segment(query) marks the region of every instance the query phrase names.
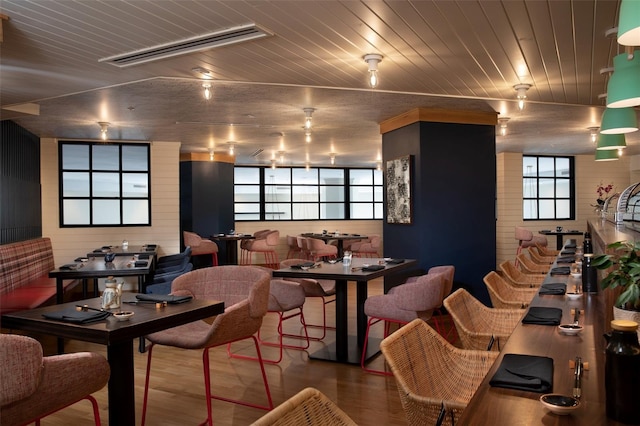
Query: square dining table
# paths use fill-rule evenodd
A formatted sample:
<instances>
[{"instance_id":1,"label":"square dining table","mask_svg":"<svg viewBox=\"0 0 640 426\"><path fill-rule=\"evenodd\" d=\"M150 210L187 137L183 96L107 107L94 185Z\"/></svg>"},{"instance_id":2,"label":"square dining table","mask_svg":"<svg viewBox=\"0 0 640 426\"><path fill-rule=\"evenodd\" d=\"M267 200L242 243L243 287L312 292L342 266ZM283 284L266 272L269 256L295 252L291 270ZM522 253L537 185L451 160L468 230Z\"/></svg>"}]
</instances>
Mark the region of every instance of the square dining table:
<instances>
[{"instance_id":1,"label":"square dining table","mask_svg":"<svg viewBox=\"0 0 640 426\"><path fill-rule=\"evenodd\" d=\"M336 280L336 342L328 345L315 352L310 354L310 358L352 364L360 364L362 349L366 333L367 317L364 312L364 306L368 293L368 283L373 279L390 275L414 267L417 262L413 259L401 259L399 263L388 263L385 259L371 258L354 258L350 267L340 262L333 264L326 262L315 263L320 266L305 270L288 267L276 270L272 273L274 277L291 278L310 278L332 280ZM348 281L356 281L356 312L357 336L350 336L348 332L348 300L347 285ZM379 350L378 344L368 344L366 358L374 356ZM363 265L380 265L385 267L371 272L363 269Z\"/></svg>"},{"instance_id":2,"label":"square dining table","mask_svg":"<svg viewBox=\"0 0 640 426\"><path fill-rule=\"evenodd\" d=\"M220 314L224 311L224 303L220 301L195 299L184 303L157 307L156 303L146 304L124 304L122 310L135 312L128 321L119 321L111 315L105 320L87 324L78 324L46 319L43 314L85 305L96 309L100 309L100 297L6 314L2 315L2 324L4 328L36 332L71 339L106 345L111 372L108 384L108 398L109 426L135 426L134 361L133 339L156 332ZM131 293L123 295L123 301L133 301L136 297Z\"/></svg>"}]
</instances>

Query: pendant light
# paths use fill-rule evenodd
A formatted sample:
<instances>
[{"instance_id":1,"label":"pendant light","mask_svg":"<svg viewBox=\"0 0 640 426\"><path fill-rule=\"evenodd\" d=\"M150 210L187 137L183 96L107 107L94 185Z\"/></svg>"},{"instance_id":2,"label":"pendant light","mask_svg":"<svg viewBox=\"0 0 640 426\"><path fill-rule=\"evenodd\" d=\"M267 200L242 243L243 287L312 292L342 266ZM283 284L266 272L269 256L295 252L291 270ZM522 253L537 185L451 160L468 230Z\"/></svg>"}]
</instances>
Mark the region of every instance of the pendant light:
<instances>
[{"instance_id":1,"label":"pendant light","mask_svg":"<svg viewBox=\"0 0 640 426\"><path fill-rule=\"evenodd\" d=\"M613 60L614 66L614 71L608 84L607 97L607 108L616 108L631 107L640 105L640 51L635 51L630 54L625 53L615 56Z\"/></svg>"},{"instance_id":2,"label":"pendant light","mask_svg":"<svg viewBox=\"0 0 640 426\"><path fill-rule=\"evenodd\" d=\"M600 133L607 134L615 134L630 133L638 130L638 123L636 111L630 107L625 108L606 108L602 116Z\"/></svg>"},{"instance_id":3,"label":"pendant light","mask_svg":"<svg viewBox=\"0 0 640 426\"><path fill-rule=\"evenodd\" d=\"M597 146L596 150L615 150L621 148L626 148L625 138L624 134L605 134L601 133L599 137Z\"/></svg>"},{"instance_id":4,"label":"pendant light","mask_svg":"<svg viewBox=\"0 0 640 426\"><path fill-rule=\"evenodd\" d=\"M618 152L617 150L596 150L595 155L595 161L612 161L617 160L619 159Z\"/></svg>"},{"instance_id":5,"label":"pendant light","mask_svg":"<svg viewBox=\"0 0 640 426\"><path fill-rule=\"evenodd\" d=\"M640 46L640 2L637 0L622 0L620 8L617 40L619 44L627 46Z\"/></svg>"}]
</instances>

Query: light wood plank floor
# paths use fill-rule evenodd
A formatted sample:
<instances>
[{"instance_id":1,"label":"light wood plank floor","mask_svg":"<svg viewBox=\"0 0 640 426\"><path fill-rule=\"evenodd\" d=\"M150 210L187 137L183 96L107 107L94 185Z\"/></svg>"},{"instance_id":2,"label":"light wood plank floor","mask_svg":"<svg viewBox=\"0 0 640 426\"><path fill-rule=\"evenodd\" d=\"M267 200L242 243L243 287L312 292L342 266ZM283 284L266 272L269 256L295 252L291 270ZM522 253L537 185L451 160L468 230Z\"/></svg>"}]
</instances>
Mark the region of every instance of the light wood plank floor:
<instances>
[{"instance_id":1,"label":"light wood plank floor","mask_svg":"<svg viewBox=\"0 0 640 426\"><path fill-rule=\"evenodd\" d=\"M278 405L305 387L311 386L320 390L336 403L357 423L363 425L405 425L406 421L401 406L394 378L366 373L359 367L309 359L306 351L286 349L283 359L278 365L265 365L274 405ZM157 345L153 352L147 425L197 425L206 418L206 410L202 368L202 350L182 350ZM266 403L258 362L229 358L224 347L211 350L212 380L213 392L233 398L244 399L261 404ZM215 425L247 425L263 415L265 411L213 400L214 421ZM41 421L43 426L92 424L90 404L84 400ZM135 364L136 422L140 423L147 355L138 352L136 343ZM318 324L321 320L320 299L307 299L304 310L308 322ZM104 346L69 340L66 344L66 352L89 350L107 355ZM264 321L261 332L264 339L276 337L277 314L268 314ZM100 404L102 424L108 424L107 388L94 395ZM250 339L233 345L234 351L255 355ZM382 293L382 280L374 280L370 287L369 295ZM262 346L263 356L277 357L277 348ZM384 361L381 354L370 364L378 369L384 368ZM355 303L355 284L350 283L349 296L351 308ZM328 304L327 319L333 324L335 304ZM293 318L287 331L296 332L300 327ZM311 342L310 352L321 346L324 342ZM382 324L377 324L375 336L382 337ZM328 331L325 341L330 342L335 338L333 331ZM349 319L350 327L356 323L353 311ZM310 329L312 333L320 330Z\"/></svg>"}]
</instances>

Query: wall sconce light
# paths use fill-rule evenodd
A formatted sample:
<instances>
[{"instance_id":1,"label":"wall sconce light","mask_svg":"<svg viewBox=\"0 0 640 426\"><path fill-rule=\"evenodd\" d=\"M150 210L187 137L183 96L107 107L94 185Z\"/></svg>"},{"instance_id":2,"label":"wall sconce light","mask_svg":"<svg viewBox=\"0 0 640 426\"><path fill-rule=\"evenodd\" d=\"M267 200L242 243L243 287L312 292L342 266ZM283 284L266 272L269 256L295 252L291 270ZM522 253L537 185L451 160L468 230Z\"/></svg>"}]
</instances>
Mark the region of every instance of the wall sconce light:
<instances>
[{"instance_id":1,"label":"wall sconce light","mask_svg":"<svg viewBox=\"0 0 640 426\"><path fill-rule=\"evenodd\" d=\"M517 84L513 86L517 93L518 104L518 108L521 112L524 109L525 105L525 100L527 97L526 93L530 88L532 86L531 84L521 83L522 84Z\"/></svg>"},{"instance_id":2,"label":"wall sconce light","mask_svg":"<svg viewBox=\"0 0 640 426\"><path fill-rule=\"evenodd\" d=\"M202 86L204 89L204 96L205 100L210 100L212 96L211 85L211 84L206 82L202 84Z\"/></svg>"},{"instance_id":3,"label":"wall sconce light","mask_svg":"<svg viewBox=\"0 0 640 426\"><path fill-rule=\"evenodd\" d=\"M636 0L622 0L619 15L619 22L617 34L617 42L622 45L629 46L640 46L640 3Z\"/></svg>"},{"instance_id":4,"label":"wall sconce light","mask_svg":"<svg viewBox=\"0 0 640 426\"><path fill-rule=\"evenodd\" d=\"M510 117L500 117L499 119L498 117L499 131L501 136L506 136L507 132L507 123L510 119Z\"/></svg>"},{"instance_id":5,"label":"wall sconce light","mask_svg":"<svg viewBox=\"0 0 640 426\"><path fill-rule=\"evenodd\" d=\"M312 115L315 110L315 108L307 107L308 108L303 108L303 110L305 114L305 119L304 128L307 130L311 130L312 126Z\"/></svg>"},{"instance_id":6,"label":"wall sconce light","mask_svg":"<svg viewBox=\"0 0 640 426\"><path fill-rule=\"evenodd\" d=\"M336 164L335 163L336 154L334 153L330 153L330 164L332 165Z\"/></svg>"},{"instance_id":7,"label":"wall sconce light","mask_svg":"<svg viewBox=\"0 0 640 426\"><path fill-rule=\"evenodd\" d=\"M110 123L108 122L98 122L99 126L100 126L101 138L103 140L107 140L107 133L108 127Z\"/></svg>"},{"instance_id":8,"label":"wall sconce light","mask_svg":"<svg viewBox=\"0 0 640 426\"><path fill-rule=\"evenodd\" d=\"M592 127L588 127L588 129L590 132L590 138L592 143L596 143L598 139L599 129L599 127L597 126L590 126Z\"/></svg>"},{"instance_id":9,"label":"wall sconce light","mask_svg":"<svg viewBox=\"0 0 640 426\"><path fill-rule=\"evenodd\" d=\"M368 54L363 57L364 61L368 64L369 80L369 85L371 88L375 88L379 85L378 70L378 64L383 60L383 56L379 54Z\"/></svg>"}]
</instances>

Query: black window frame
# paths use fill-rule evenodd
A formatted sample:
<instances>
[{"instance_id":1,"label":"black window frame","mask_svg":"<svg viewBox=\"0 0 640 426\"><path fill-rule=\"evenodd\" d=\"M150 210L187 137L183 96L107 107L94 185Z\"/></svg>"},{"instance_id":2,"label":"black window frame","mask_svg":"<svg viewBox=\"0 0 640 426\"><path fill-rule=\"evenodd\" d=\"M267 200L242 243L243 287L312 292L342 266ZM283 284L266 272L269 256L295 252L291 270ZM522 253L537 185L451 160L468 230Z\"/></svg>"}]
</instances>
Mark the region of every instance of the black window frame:
<instances>
[{"instance_id":1,"label":"black window frame","mask_svg":"<svg viewBox=\"0 0 640 426\"><path fill-rule=\"evenodd\" d=\"M575 220L576 216L575 195L575 157L571 156L532 155L531 155L523 155L522 179L521 183L523 190L522 204L523 208L523 212L522 216L524 221ZM554 181L554 197L540 197L540 180L548 180L551 179ZM541 218L539 204L541 200L554 200L554 216ZM540 175L540 169L539 164L541 158L554 160L554 176L546 176ZM569 197L558 197L555 192L557 187L556 182L560 180L569 180ZM569 200L569 217L558 217L557 212L557 200ZM525 158L534 158L536 161L536 171L534 175L526 177L524 169ZM568 160L569 166L569 177L558 176L557 159L563 159ZM535 218L524 218L525 211L524 204L528 201L535 201L537 205ZM525 187L525 179L535 179L536 191L536 196L526 196L524 189Z\"/></svg>"}]
</instances>

